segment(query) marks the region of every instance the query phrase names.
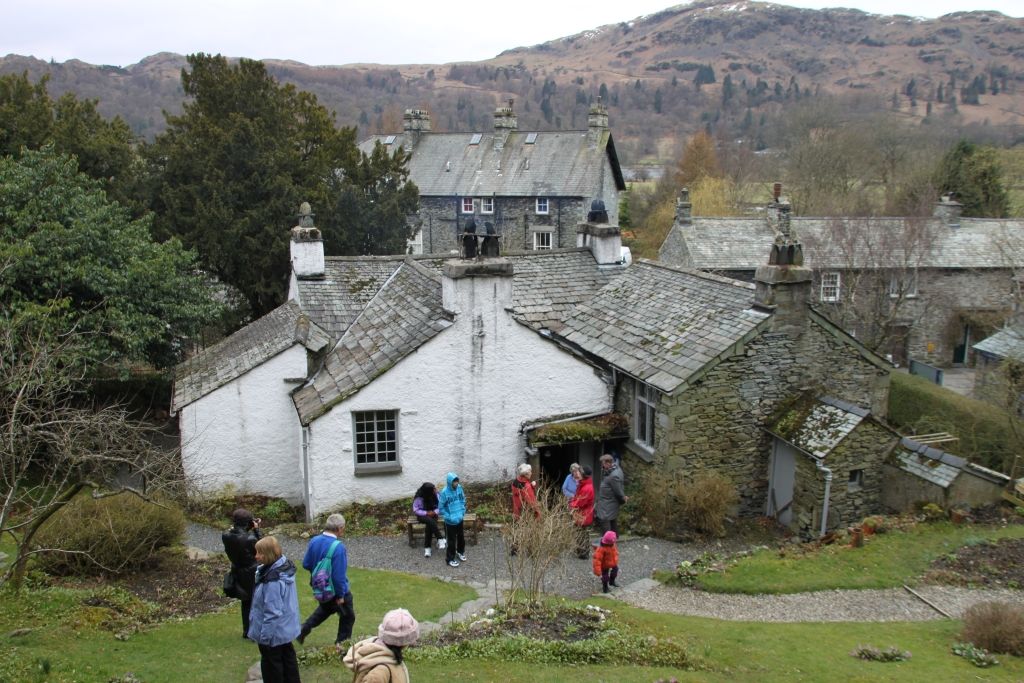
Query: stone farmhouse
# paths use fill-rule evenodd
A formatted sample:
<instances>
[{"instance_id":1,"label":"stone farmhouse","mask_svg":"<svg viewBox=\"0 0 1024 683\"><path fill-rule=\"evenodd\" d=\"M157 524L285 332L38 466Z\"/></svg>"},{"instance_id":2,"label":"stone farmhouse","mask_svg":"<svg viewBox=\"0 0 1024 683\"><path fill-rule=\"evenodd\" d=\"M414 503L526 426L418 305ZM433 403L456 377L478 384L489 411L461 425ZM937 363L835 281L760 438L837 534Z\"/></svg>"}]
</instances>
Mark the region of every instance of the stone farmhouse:
<instances>
[{"instance_id":1,"label":"stone farmhouse","mask_svg":"<svg viewBox=\"0 0 1024 683\"><path fill-rule=\"evenodd\" d=\"M763 245L770 242L784 223L802 242L806 265L813 270L813 300L817 310L899 365L905 365L910 358L941 366L973 364L972 345L999 328L1009 312L1016 270L1024 264L1024 221L962 218L959 204L945 196L931 218L880 218L790 217L789 204L777 191L762 217L693 217L686 189L679 195L675 222L658 254L662 262L708 271L750 281L763 258Z\"/></svg>"},{"instance_id":2,"label":"stone farmhouse","mask_svg":"<svg viewBox=\"0 0 1024 683\"><path fill-rule=\"evenodd\" d=\"M576 222L577 248L513 251L495 257L471 259L418 256L326 257L307 205L291 242L292 274L289 302L178 366L172 408L179 417L184 470L197 492L214 492L227 486L302 502L311 517L348 502L409 497L422 481L439 481L452 469L467 483L509 480L516 464L528 459L547 481L558 482L573 461L594 466L601 452L617 452L629 478L652 466L689 477L710 469L728 476L740 492L740 514L772 514L810 536L878 511L882 461L897 439L871 418L886 413L889 365L808 305L812 272L784 258L793 245L774 245L751 283L644 260L626 266L620 262L621 238L615 225ZM831 429L836 419L844 425L838 437Z\"/></svg>"},{"instance_id":3,"label":"stone farmhouse","mask_svg":"<svg viewBox=\"0 0 1024 683\"><path fill-rule=\"evenodd\" d=\"M459 252L458 238L472 222L481 234L489 222L501 237L502 250L545 250L576 246L576 225L585 220L593 199L604 200L612 222L617 222L618 198L625 185L608 122L607 108L598 102L590 108L587 131L520 132L512 101L495 111L493 131L472 133L434 133L428 111L412 109L405 111L402 134L376 135L360 143L360 149L368 154L378 144L410 152L409 175L420 191L419 214L411 218L417 229L408 253L447 254Z\"/></svg>"}]
</instances>

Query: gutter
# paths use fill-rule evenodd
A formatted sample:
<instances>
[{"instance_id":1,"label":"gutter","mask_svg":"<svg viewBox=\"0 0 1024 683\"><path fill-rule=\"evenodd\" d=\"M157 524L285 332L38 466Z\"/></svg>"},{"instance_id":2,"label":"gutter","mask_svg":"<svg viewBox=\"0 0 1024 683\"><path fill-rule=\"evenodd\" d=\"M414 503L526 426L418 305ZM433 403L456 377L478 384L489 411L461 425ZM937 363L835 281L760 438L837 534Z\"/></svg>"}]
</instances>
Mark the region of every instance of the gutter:
<instances>
[{"instance_id":1,"label":"gutter","mask_svg":"<svg viewBox=\"0 0 1024 683\"><path fill-rule=\"evenodd\" d=\"M823 537L826 532L827 523L830 501L830 495L833 476L833 472L828 468L823 465L821 461L815 458L815 464L817 469L825 474L824 502L822 512L822 516L819 537Z\"/></svg>"},{"instance_id":2,"label":"gutter","mask_svg":"<svg viewBox=\"0 0 1024 683\"><path fill-rule=\"evenodd\" d=\"M301 450L303 473L303 495L306 514L306 522L313 522L313 517L311 507L311 494L309 470L309 427L305 426L300 426L301 432Z\"/></svg>"}]
</instances>

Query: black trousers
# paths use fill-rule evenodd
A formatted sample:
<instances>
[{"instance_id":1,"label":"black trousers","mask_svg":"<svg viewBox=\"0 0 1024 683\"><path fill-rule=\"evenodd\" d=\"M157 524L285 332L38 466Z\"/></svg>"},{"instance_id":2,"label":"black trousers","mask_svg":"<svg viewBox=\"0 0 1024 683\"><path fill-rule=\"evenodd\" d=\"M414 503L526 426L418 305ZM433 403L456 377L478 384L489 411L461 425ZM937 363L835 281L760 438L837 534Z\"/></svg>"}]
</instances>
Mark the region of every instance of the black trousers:
<instances>
[{"instance_id":1,"label":"black trousers","mask_svg":"<svg viewBox=\"0 0 1024 683\"><path fill-rule=\"evenodd\" d=\"M610 530L615 532L618 536L617 520L615 518L611 519L595 518L595 522L599 527L602 534Z\"/></svg>"},{"instance_id":2,"label":"black trousers","mask_svg":"<svg viewBox=\"0 0 1024 683\"><path fill-rule=\"evenodd\" d=\"M263 683L301 683L294 645L290 642L277 646L258 645L261 656L260 665Z\"/></svg>"},{"instance_id":3,"label":"black trousers","mask_svg":"<svg viewBox=\"0 0 1024 683\"><path fill-rule=\"evenodd\" d=\"M304 639L311 631L322 623L333 614L338 614L339 618L338 630L335 643L340 643L351 638L356 616L351 591L343 596L345 601L343 605L338 605L335 600L320 602L312 614L306 619L301 628L300 637Z\"/></svg>"},{"instance_id":4,"label":"black trousers","mask_svg":"<svg viewBox=\"0 0 1024 683\"><path fill-rule=\"evenodd\" d=\"M456 553L464 554L465 550L464 524L461 520L458 524L451 524L445 523L445 528L447 541L446 554L446 562L455 559Z\"/></svg>"},{"instance_id":5,"label":"black trousers","mask_svg":"<svg viewBox=\"0 0 1024 683\"><path fill-rule=\"evenodd\" d=\"M425 525L424 538L425 538L424 545L425 548L429 548L433 538L441 539L442 535L439 529L436 518L424 515L417 515L418 520Z\"/></svg>"},{"instance_id":6,"label":"black trousers","mask_svg":"<svg viewBox=\"0 0 1024 683\"><path fill-rule=\"evenodd\" d=\"M232 572L235 574L237 586L243 591L247 597L241 601L242 636L246 637L248 632L250 619L250 614L252 602L252 595L254 590L256 566L254 565L248 568L240 568L232 567Z\"/></svg>"}]
</instances>

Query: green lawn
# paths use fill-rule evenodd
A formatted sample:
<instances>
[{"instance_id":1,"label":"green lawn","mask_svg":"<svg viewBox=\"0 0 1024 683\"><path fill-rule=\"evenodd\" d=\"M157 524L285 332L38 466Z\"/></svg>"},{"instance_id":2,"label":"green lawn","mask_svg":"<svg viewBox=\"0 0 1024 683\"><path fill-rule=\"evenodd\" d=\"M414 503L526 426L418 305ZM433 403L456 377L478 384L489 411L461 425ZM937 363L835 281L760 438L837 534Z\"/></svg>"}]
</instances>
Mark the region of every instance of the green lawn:
<instances>
[{"instance_id":1,"label":"green lawn","mask_svg":"<svg viewBox=\"0 0 1024 683\"><path fill-rule=\"evenodd\" d=\"M192 683L218 682L241 683L248 667L260 658L255 645L241 638L237 602L224 611L189 620L166 623L132 636L126 641L117 640L110 631L94 627L106 611L80 605L87 592L55 588L43 590L25 590L18 596L0 593L0 636L4 641L0 651L0 683L76 681L105 681L132 671L145 683L188 681ZM466 586L400 573L351 569L350 574L357 611L356 634L373 634L385 611L402 605L421 618L433 621L477 594ZM325 646L333 643L337 620L332 619L315 630L306 643L307 647ZM315 608L308 586L308 573L299 569L300 609L305 617ZM34 629L27 635L8 640L3 636L21 627ZM26 666L39 674L30 678ZM43 675L43 668L49 666L50 675Z\"/></svg>"},{"instance_id":2,"label":"green lawn","mask_svg":"<svg viewBox=\"0 0 1024 683\"><path fill-rule=\"evenodd\" d=\"M853 548L843 545L826 546L812 555L791 554L781 558L778 550L765 550L744 558L724 572L706 574L698 577L698 584L703 590L722 593L789 593L835 589L891 588L914 583L933 559L954 551L961 546L987 539L1024 538L1024 525L995 528L979 526L956 526L946 522L920 524L907 531L894 531L870 537L862 548Z\"/></svg>"}]
</instances>

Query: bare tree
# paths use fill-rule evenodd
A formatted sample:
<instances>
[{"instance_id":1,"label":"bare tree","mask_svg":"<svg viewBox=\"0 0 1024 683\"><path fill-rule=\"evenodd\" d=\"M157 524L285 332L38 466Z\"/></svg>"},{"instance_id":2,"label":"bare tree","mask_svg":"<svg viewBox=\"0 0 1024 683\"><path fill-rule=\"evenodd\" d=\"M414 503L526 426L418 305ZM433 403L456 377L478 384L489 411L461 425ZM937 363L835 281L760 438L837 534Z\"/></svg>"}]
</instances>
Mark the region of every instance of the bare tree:
<instances>
[{"instance_id":1,"label":"bare tree","mask_svg":"<svg viewBox=\"0 0 1024 683\"><path fill-rule=\"evenodd\" d=\"M511 588L507 595L507 600L510 604L522 597L531 605L539 601L544 579L548 572L560 563L568 552L576 546L576 531L570 509L560 491L544 488L537 492L537 509L540 515L533 515L526 511L503 528L502 534L507 547L517 549L516 554L507 553L508 568L511 578Z\"/></svg>"},{"instance_id":2,"label":"bare tree","mask_svg":"<svg viewBox=\"0 0 1024 683\"><path fill-rule=\"evenodd\" d=\"M85 490L97 498L128 490L147 498L182 482L178 455L156 446L152 437L155 429L135 420L123 406L93 406L86 391L83 335L76 331L54 333L56 313L52 310L16 317L0 316L0 527L0 534L12 538L16 549L15 559L0 576L0 586L9 583L16 589L21 587L29 558L48 549L35 547L36 534L57 511Z\"/></svg>"}]
</instances>

